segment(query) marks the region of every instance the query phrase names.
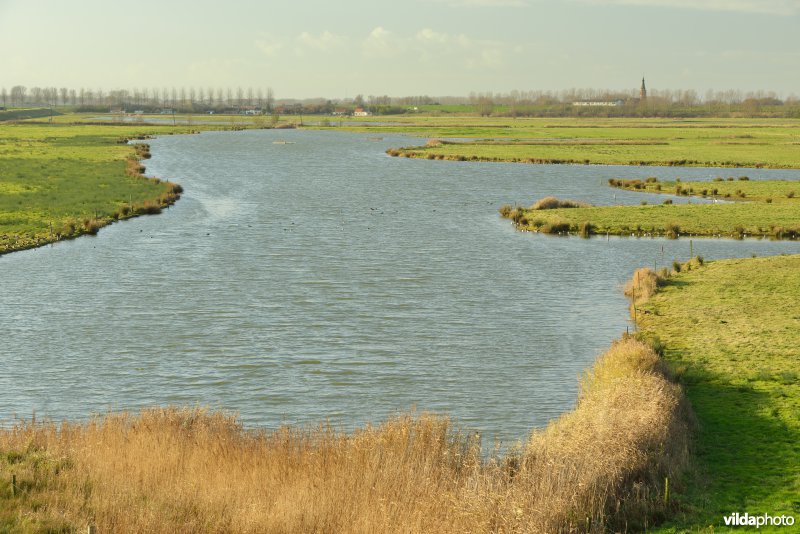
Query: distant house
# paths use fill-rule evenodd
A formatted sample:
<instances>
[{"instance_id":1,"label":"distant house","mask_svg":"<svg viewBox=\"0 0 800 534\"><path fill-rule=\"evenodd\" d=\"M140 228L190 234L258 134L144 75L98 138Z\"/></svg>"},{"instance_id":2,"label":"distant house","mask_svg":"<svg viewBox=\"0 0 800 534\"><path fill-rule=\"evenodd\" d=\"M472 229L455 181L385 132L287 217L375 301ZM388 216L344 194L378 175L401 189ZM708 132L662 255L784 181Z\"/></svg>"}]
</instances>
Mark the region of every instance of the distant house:
<instances>
[{"instance_id":1,"label":"distant house","mask_svg":"<svg viewBox=\"0 0 800 534\"><path fill-rule=\"evenodd\" d=\"M368 116L372 114L368 111L367 111L362 108L359 107L354 110L353 115L356 116Z\"/></svg>"},{"instance_id":2,"label":"distant house","mask_svg":"<svg viewBox=\"0 0 800 534\"><path fill-rule=\"evenodd\" d=\"M247 115L259 115L261 114L261 110L255 109L249 109L244 112L246 116Z\"/></svg>"},{"instance_id":3,"label":"distant house","mask_svg":"<svg viewBox=\"0 0 800 534\"><path fill-rule=\"evenodd\" d=\"M121 108L111 108L109 111L109 113L114 114L124 114L125 112L125 110Z\"/></svg>"},{"instance_id":4,"label":"distant house","mask_svg":"<svg viewBox=\"0 0 800 534\"><path fill-rule=\"evenodd\" d=\"M173 114L175 113L173 109L169 108L163 108L165 109L161 109L160 114Z\"/></svg>"},{"instance_id":5,"label":"distant house","mask_svg":"<svg viewBox=\"0 0 800 534\"><path fill-rule=\"evenodd\" d=\"M336 108L332 113L332 115L337 116L342 116L346 114L346 109L342 108Z\"/></svg>"},{"instance_id":6,"label":"distant house","mask_svg":"<svg viewBox=\"0 0 800 534\"><path fill-rule=\"evenodd\" d=\"M621 100L607 101L580 101L572 102L572 106L589 107L616 107L624 105L624 101L620 99Z\"/></svg>"}]
</instances>

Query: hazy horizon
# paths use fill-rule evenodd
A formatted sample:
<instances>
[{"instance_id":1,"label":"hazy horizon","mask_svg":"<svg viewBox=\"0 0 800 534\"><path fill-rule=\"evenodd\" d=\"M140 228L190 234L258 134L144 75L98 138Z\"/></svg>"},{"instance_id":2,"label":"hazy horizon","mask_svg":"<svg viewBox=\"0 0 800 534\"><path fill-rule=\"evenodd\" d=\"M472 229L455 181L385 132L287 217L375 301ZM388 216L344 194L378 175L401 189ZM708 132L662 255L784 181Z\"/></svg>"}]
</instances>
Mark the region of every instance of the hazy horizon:
<instances>
[{"instance_id":1,"label":"hazy horizon","mask_svg":"<svg viewBox=\"0 0 800 534\"><path fill-rule=\"evenodd\" d=\"M357 0L332 5L318 0L273 5L235 0L227 3L182 0L163 5L151 0L142 0L134 5L85 0L74 2L0 0L0 87L29 86L110 89L144 87L273 87L277 98L351 98L357 95L393 95L465 96L470 93L589 88L629 91L638 87L644 75L650 88L696 90L701 96L708 90L772 91L783 97L800 94L800 31L800 0L565 0L557 2L538 0L412 0L403 4Z\"/></svg>"}]
</instances>

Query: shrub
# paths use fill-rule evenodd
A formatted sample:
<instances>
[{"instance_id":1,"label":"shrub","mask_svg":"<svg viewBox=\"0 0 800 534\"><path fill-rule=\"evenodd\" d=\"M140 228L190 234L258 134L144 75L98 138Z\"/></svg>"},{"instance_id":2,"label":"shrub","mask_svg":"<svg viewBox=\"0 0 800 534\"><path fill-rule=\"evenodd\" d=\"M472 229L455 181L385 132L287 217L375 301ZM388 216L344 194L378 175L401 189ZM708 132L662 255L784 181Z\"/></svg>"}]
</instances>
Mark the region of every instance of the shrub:
<instances>
[{"instance_id":1,"label":"shrub","mask_svg":"<svg viewBox=\"0 0 800 534\"><path fill-rule=\"evenodd\" d=\"M787 198L789 198L790 199L795 197L795 192L793 191L791 191L786 194Z\"/></svg>"},{"instance_id":2,"label":"shrub","mask_svg":"<svg viewBox=\"0 0 800 534\"><path fill-rule=\"evenodd\" d=\"M587 221L581 224L579 228L579 232L581 237L587 238L591 236L594 232L594 225Z\"/></svg>"},{"instance_id":3,"label":"shrub","mask_svg":"<svg viewBox=\"0 0 800 534\"><path fill-rule=\"evenodd\" d=\"M663 202L664 205L671 205L673 204L673 200L671 199L665 199Z\"/></svg>"},{"instance_id":4,"label":"shrub","mask_svg":"<svg viewBox=\"0 0 800 534\"><path fill-rule=\"evenodd\" d=\"M738 179L741 181L748 181L750 180L748 176L740 176Z\"/></svg>"},{"instance_id":5,"label":"shrub","mask_svg":"<svg viewBox=\"0 0 800 534\"><path fill-rule=\"evenodd\" d=\"M681 263L676 260L674 260L672 264L672 268L673 272L678 273L682 272L681 271Z\"/></svg>"}]
</instances>

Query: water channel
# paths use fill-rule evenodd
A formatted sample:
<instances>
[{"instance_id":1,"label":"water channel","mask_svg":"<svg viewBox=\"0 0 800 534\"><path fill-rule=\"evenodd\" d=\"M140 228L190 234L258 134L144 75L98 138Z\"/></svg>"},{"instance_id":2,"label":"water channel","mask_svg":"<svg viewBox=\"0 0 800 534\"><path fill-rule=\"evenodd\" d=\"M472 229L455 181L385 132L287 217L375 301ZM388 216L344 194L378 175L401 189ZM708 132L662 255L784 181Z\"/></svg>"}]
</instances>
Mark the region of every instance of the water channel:
<instances>
[{"instance_id":1,"label":"water channel","mask_svg":"<svg viewBox=\"0 0 800 534\"><path fill-rule=\"evenodd\" d=\"M800 177L799 171L535 165L433 161L387 157L385 148L418 143L405 137L331 132L253 130L164 137L150 141L154 158L146 162L149 173L183 184L184 198L161 215L142 217L104 228L99 235L0 257L0 329L5 335L0 351L0 425L18 416L82 419L93 413L165 404L202 405L238 412L246 425L272 428L284 423L303 425L326 421L345 430L410 409L448 413L463 426L506 441L518 439L574 406L579 375L630 323L620 287L636 267L669 264L689 257L689 239L555 237L516 232L497 212L502 203L528 204L549 194L601 204L659 202L665 198L609 189L608 177L681 177L686 180L746 174L752 179ZM707 259L800 252L800 242L694 239L693 250Z\"/></svg>"}]
</instances>

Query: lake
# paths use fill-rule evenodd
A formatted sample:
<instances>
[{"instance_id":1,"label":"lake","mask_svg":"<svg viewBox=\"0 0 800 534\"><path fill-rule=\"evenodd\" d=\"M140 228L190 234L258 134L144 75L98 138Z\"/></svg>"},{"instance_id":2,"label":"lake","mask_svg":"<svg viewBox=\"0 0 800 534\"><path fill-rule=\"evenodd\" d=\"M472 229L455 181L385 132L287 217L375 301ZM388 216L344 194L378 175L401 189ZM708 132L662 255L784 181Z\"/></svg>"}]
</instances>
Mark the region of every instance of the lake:
<instances>
[{"instance_id":1,"label":"lake","mask_svg":"<svg viewBox=\"0 0 800 534\"><path fill-rule=\"evenodd\" d=\"M0 351L0 422L7 424L15 416L83 419L92 413L169 404L197 404L238 412L246 425L272 428L284 423L304 425L326 421L346 430L409 409L450 414L460 425L506 442L518 439L575 405L579 375L631 324L620 287L637 266L666 266L689 258L689 239L553 237L518 232L497 213L503 203L529 204L547 194L601 204L659 202L664 198L608 188L608 177L710 179L718 175L798 179L798 171L590 166L552 166L434 161L387 157L384 149L423 142L395 135L371 140L367 134L290 130L254 130L165 137L150 141L154 158L145 162L149 173L184 185L184 197L164 214L137 218L102 229L99 235L0 257L0 326L5 342ZM800 252L800 243L694 239L693 250L707 259Z\"/></svg>"}]
</instances>

